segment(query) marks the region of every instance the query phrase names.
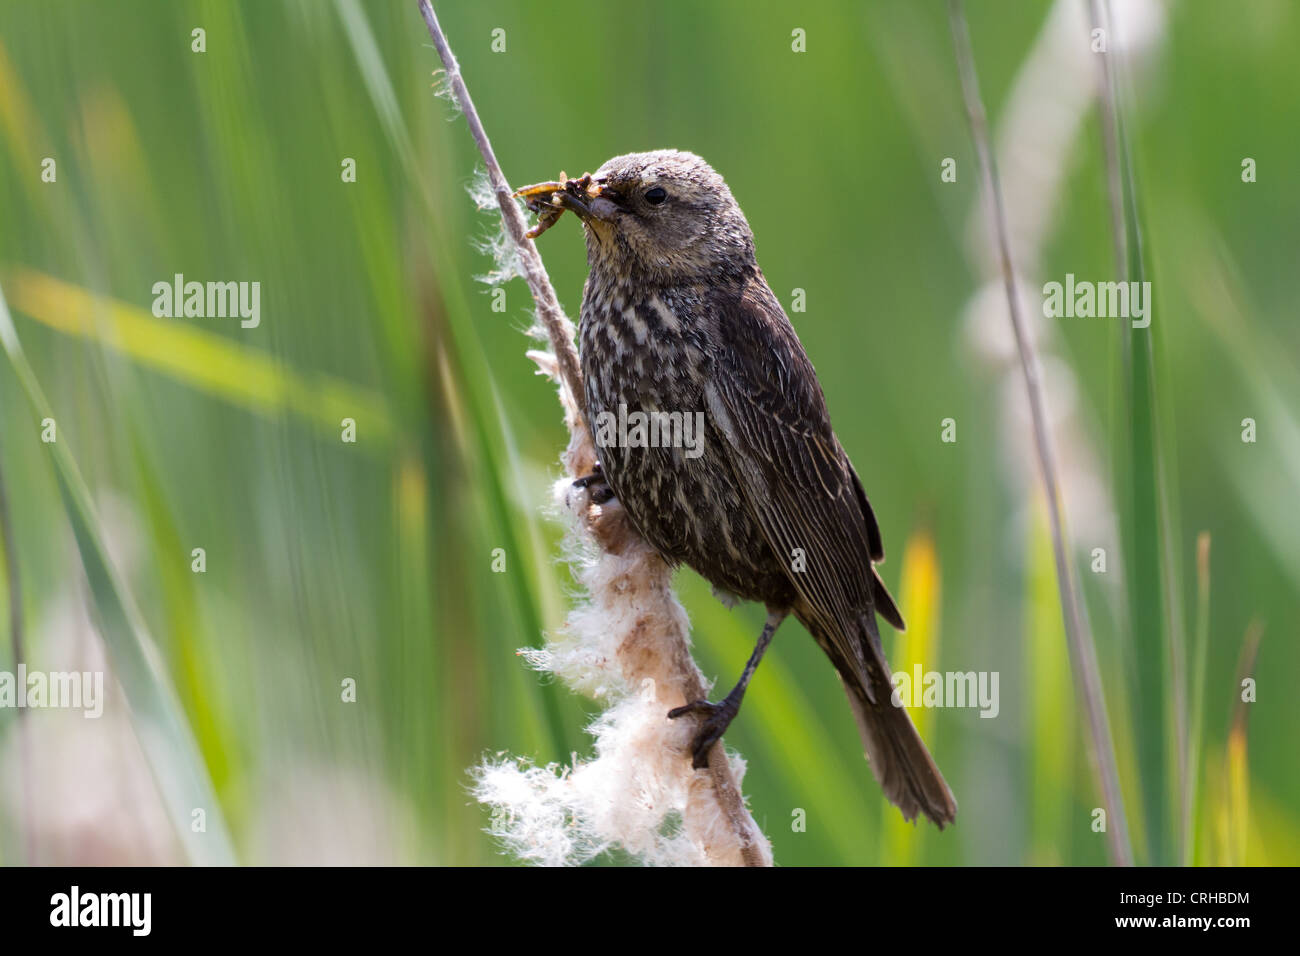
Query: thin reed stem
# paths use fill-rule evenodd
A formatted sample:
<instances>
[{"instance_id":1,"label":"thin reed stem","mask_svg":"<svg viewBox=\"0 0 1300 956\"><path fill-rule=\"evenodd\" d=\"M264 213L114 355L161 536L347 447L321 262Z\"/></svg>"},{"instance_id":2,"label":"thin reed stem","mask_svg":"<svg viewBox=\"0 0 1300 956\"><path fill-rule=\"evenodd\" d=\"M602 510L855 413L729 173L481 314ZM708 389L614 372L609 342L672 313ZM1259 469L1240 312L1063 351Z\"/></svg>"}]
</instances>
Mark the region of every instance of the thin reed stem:
<instances>
[{"instance_id":1,"label":"thin reed stem","mask_svg":"<svg viewBox=\"0 0 1300 956\"><path fill-rule=\"evenodd\" d=\"M1083 613L1065 541L1057 465L1050 441L1040 367L1035 347L1027 333L1018 295L1005 211L995 161L990 146L971 42L961 0L949 0L950 21L963 94L982 177L982 187L994 228L1009 307L1009 315L1025 380L1032 421L1036 452L1044 486L1061 604L1076 687L1086 711L1092 760L1098 774L1108 822L1106 830L1111 861L1120 865L1132 865L1132 854L1095 646Z\"/></svg>"},{"instance_id":2,"label":"thin reed stem","mask_svg":"<svg viewBox=\"0 0 1300 956\"><path fill-rule=\"evenodd\" d=\"M574 342L574 327L562 309L534 241L526 236L527 224L497 160L491 143L479 117L454 55L441 29L436 15L428 0L419 0L419 7L444 68L447 82L458 107L465 117L474 140L484 161L489 179L509 236L516 246L524 276L537 307L556 359L561 380L569 392L576 408L585 416L585 393L582 387L580 366Z\"/></svg>"},{"instance_id":3,"label":"thin reed stem","mask_svg":"<svg viewBox=\"0 0 1300 956\"><path fill-rule=\"evenodd\" d=\"M577 412L577 425L585 423L585 397L572 322L565 316L534 241L526 236L527 224L496 158L453 53L428 0L419 0L418 5L443 65L454 101L465 117L483 160L509 236L517 248L520 263L554 354L558 375ZM756 828L720 741L710 751L708 765L713 796L746 866L762 866L764 861L754 832ZM672 646L659 649L663 654L690 657L684 635L678 635ZM688 701L703 696L703 685L684 687L684 699ZM568 454L568 461L595 461L594 448L587 447L586 454ZM591 437L584 432L579 440L590 447Z\"/></svg>"}]
</instances>

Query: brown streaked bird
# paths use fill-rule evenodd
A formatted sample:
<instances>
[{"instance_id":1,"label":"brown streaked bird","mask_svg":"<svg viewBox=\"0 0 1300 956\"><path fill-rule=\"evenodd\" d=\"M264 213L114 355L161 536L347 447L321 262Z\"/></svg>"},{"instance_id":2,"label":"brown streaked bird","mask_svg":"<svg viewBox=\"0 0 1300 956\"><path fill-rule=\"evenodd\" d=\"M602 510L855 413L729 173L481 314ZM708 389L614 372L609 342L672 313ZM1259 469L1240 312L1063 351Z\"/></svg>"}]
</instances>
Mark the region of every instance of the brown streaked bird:
<instances>
[{"instance_id":1,"label":"brown streaked bird","mask_svg":"<svg viewBox=\"0 0 1300 956\"><path fill-rule=\"evenodd\" d=\"M885 794L910 821L921 812L941 828L955 819L956 801L904 708L897 708L876 622L877 613L901 631L904 621L873 566L884 558L879 528L861 483L832 428L819 380L794 330L757 264L752 230L722 177L697 155L675 149L615 156L593 174L520 190L539 217L538 235L570 209L583 221L590 270L581 307L580 346L589 428L596 437L602 413L704 413L699 447L633 447L633 443L598 442L599 472L577 481L600 498L616 497L639 533L669 562L691 566L725 596L764 603L767 622L735 688L719 702L696 701L668 712L671 719L696 714L700 724L692 745L694 767L705 767L708 751L735 717L748 684L781 621L792 612L832 660L846 690L873 771Z\"/></svg>"}]
</instances>

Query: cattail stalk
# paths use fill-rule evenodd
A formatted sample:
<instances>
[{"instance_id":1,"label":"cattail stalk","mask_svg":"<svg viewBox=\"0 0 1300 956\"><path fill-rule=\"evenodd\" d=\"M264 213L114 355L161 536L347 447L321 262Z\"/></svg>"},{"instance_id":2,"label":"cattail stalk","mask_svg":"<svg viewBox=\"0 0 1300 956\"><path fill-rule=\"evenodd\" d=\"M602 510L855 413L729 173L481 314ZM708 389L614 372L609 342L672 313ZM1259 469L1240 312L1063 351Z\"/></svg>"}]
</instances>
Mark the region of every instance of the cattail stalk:
<instances>
[{"instance_id":1,"label":"cattail stalk","mask_svg":"<svg viewBox=\"0 0 1300 956\"><path fill-rule=\"evenodd\" d=\"M665 714L670 707L706 696L705 680L691 658L685 615L670 588L671 568L632 530L617 508L579 505L579 516L599 548L595 564L582 575L593 602L581 612L624 627L624 633L611 634L619 680L647 695L651 707L662 710L661 723L650 727L661 743L671 748L669 774L680 775L675 793L683 795L683 817L688 836L701 850L701 861L716 864L771 865L770 846L747 810L734 768L720 741L710 750L707 773L693 773L684 744L693 728L689 721L669 722ZM489 182L552 351L528 354L558 381L571 439L562 459L571 478L589 473L596 461L595 449L585 423L585 397L572 322L565 316L534 241L526 236L527 223L498 162L453 53L428 0L419 0L419 7L444 68L447 85L455 103L465 117L486 166ZM639 835L627 833L628 840L635 844Z\"/></svg>"}]
</instances>

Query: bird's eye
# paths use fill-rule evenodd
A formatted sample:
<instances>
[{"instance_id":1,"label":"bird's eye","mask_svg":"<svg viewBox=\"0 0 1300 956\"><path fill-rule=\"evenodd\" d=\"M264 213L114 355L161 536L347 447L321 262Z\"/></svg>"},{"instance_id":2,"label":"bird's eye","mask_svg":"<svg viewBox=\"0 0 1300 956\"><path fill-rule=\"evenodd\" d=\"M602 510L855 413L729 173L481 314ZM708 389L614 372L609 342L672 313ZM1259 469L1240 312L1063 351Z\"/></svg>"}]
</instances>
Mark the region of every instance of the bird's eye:
<instances>
[{"instance_id":1,"label":"bird's eye","mask_svg":"<svg viewBox=\"0 0 1300 956\"><path fill-rule=\"evenodd\" d=\"M655 187L648 190L644 195L646 202L654 206L662 205L667 199L667 191L661 187Z\"/></svg>"}]
</instances>

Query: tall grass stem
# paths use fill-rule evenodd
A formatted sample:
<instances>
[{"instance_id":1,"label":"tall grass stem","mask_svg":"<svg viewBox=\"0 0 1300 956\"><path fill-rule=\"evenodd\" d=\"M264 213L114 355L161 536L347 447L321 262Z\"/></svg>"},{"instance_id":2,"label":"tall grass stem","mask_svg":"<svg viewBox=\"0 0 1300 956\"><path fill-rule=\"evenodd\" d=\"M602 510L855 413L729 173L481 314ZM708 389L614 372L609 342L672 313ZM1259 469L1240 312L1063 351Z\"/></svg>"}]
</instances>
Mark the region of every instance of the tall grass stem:
<instances>
[{"instance_id":1,"label":"tall grass stem","mask_svg":"<svg viewBox=\"0 0 1300 956\"><path fill-rule=\"evenodd\" d=\"M1095 646L1083 613L1065 541L1057 465L1050 442L1039 360L1022 315L1005 211L995 161L991 149L970 36L961 0L950 0L949 13L963 96L981 172L983 191L990 210L1009 307L1009 315L1025 380L1041 477L1044 485L1061 604L1077 690L1084 705L1090 733L1090 750L1099 778L1108 821L1106 831L1111 862L1121 865L1132 865L1132 852Z\"/></svg>"}]
</instances>

